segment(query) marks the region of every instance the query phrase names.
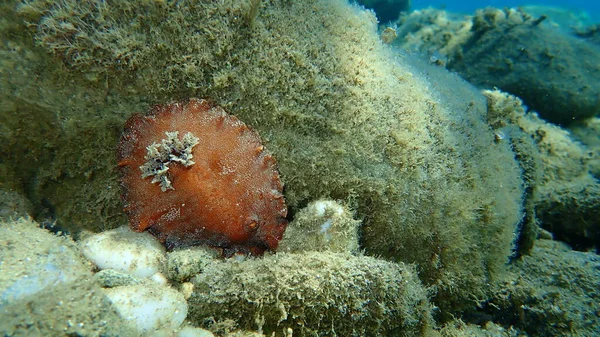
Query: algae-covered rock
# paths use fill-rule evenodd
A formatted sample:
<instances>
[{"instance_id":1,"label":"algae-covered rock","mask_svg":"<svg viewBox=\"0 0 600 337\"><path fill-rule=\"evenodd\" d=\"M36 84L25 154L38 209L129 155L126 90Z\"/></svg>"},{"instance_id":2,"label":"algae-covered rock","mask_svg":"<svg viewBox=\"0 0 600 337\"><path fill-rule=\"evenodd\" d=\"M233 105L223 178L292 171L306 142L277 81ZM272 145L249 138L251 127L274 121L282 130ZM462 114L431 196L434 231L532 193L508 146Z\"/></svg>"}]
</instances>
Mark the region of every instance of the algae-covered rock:
<instances>
[{"instance_id":1,"label":"algae-covered rock","mask_svg":"<svg viewBox=\"0 0 600 337\"><path fill-rule=\"evenodd\" d=\"M448 61L451 59L460 57L460 52L462 47L470 38L473 24L471 16L454 13L439 9L429 8L414 11L401 15L397 22L397 30L398 38L394 43L397 45L415 52L421 53L433 63L439 65L446 66Z\"/></svg>"},{"instance_id":2,"label":"algae-covered rock","mask_svg":"<svg viewBox=\"0 0 600 337\"><path fill-rule=\"evenodd\" d=\"M537 212L543 227L555 234L555 238L566 242L576 249L586 250L594 247L600 251L600 187L600 181L595 173L599 168L597 156L591 147L576 140L574 136L567 130L561 129L534 118L528 122L529 131L534 137L541 151L544 170L544 176L543 183L540 187L540 201L537 207Z\"/></svg>"},{"instance_id":3,"label":"algae-covered rock","mask_svg":"<svg viewBox=\"0 0 600 337\"><path fill-rule=\"evenodd\" d=\"M600 56L600 49L596 46L541 24L544 18L533 18L529 15L512 10L487 9L476 13L473 20L472 37L463 47L462 58L456 60L450 64L450 68L457 71L470 81L488 87L495 86L522 98L529 107L539 112L541 116L554 123L567 124L577 120L592 117L600 112L600 100L596 86L600 81L600 70L597 66L597 61Z\"/></svg>"},{"instance_id":4,"label":"algae-covered rock","mask_svg":"<svg viewBox=\"0 0 600 337\"><path fill-rule=\"evenodd\" d=\"M74 242L68 237L60 237L43 228L30 219L23 218L12 221L0 221L0 309L4 309L6 305L22 300L27 297L63 284L68 284L82 278L91 277L91 267L79 252Z\"/></svg>"},{"instance_id":5,"label":"algae-covered rock","mask_svg":"<svg viewBox=\"0 0 600 337\"><path fill-rule=\"evenodd\" d=\"M574 33L577 36L596 45L600 46L600 24L597 24L582 28L580 28L576 29Z\"/></svg>"},{"instance_id":6,"label":"algae-covered rock","mask_svg":"<svg viewBox=\"0 0 600 337\"><path fill-rule=\"evenodd\" d=\"M193 247L180 249L167 253L166 275L169 279L181 282L188 280L199 273L201 273L218 255L217 251L212 248L204 247Z\"/></svg>"},{"instance_id":7,"label":"algae-covered rock","mask_svg":"<svg viewBox=\"0 0 600 337\"><path fill-rule=\"evenodd\" d=\"M546 17L545 22L549 26L562 29L564 31L568 32L572 30L580 29L586 26L594 23L594 18L591 17L590 13L583 9L579 9L571 6L565 7L555 6L551 4L546 5L542 4L533 4L529 5L519 6L521 10L536 18L542 17Z\"/></svg>"},{"instance_id":8,"label":"algae-covered rock","mask_svg":"<svg viewBox=\"0 0 600 337\"><path fill-rule=\"evenodd\" d=\"M359 248L358 239L358 232L360 221L354 219L351 211L346 207L332 200L319 200L309 204L308 206L300 210L294 217L294 221L288 225L284 237L278 246L278 251L287 252L318 251L327 251L343 253L357 253Z\"/></svg>"},{"instance_id":9,"label":"algae-covered rock","mask_svg":"<svg viewBox=\"0 0 600 337\"><path fill-rule=\"evenodd\" d=\"M487 99L487 121L494 130L497 142L510 141L511 145L522 171L524 188L524 214L517 233L517 247L515 257L519 257L530 252L538 235L539 229L539 221L536 211L536 207L539 203L540 197L539 193L540 187L543 183L543 177L544 173L542 155L538 146L533 137L532 130L524 126L529 119L521 100L514 96L498 90L482 90Z\"/></svg>"},{"instance_id":10,"label":"algae-covered rock","mask_svg":"<svg viewBox=\"0 0 600 337\"><path fill-rule=\"evenodd\" d=\"M496 90L494 91L485 91L489 106L488 111L492 111L493 126L509 123L518 126L522 131L531 136L537 150L521 151L514 144L515 152L534 157L528 161L533 162L539 174L524 167L524 175L527 189L533 188L527 193L532 195L527 199L533 202L536 216L543 228L553 233L555 238L566 242L575 248L585 250L593 247L600 248L600 183L595 173L598 169L598 155L594 151L598 144L587 135L593 131L594 119L590 119L589 130L585 132L580 129L579 133L590 145L577 141L569 131L541 120L535 113L527 112L519 98ZM521 158L520 163L526 163L525 158ZM530 235L530 239L535 237Z\"/></svg>"},{"instance_id":11,"label":"algae-covered rock","mask_svg":"<svg viewBox=\"0 0 600 337\"><path fill-rule=\"evenodd\" d=\"M600 180L600 137L597 136L600 135L600 116L595 118L591 118L582 123L576 124L569 128L569 130L573 138L579 142L585 145L585 147L591 151L591 157L588 162L589 164L588 168L591 175Z\"/></svg>"},{"instance_id":12,"label":"algae-covered rock","mask_svg":"<svg viewBox=\"0 0 600 337\"><path fill-rule=\"evenodd\" d=\"M501 324L523 330L530 336L558 336L562 335L585 336L597 336L600 332L600 319L598 315L600 308L600 260L597 254L572 251L563 243L547 240L538 240L531 256L525 256L511 267L514 276L506 280L496 291L489 304L484 306L488 313L498 318Z\"/></svg>"},{"instance_id":13,"label":"algae-covered rock","mask_svg":"<svg viewBox=\"0 0 600 337\"><path fill-rule=\"evenodd\" d=\"M134 1L120 2L60 0L55 2L35 0L6 5L8 29L17 33L2 33L12 48L1 46L4 57L17 66L19 77L2 73L0 88L18 87L26 95L5 95L16 115L33 115L46 124L27 131L28 139L42 155L37 167L24 172L26 181L36 182L27 187L40 215L44 204L53 210L59 226L74 232L87 228L97 230L121 225L114 151L120 128L129 115L146 109L150 103L160 103L190 97L208 97L258 131L268 149L277 158L291 215L312 201L327 198L352 205L357 218L362 219L361 246L366 252L400 262L416 263L423 283L436 289L436 304L455 311L485 295L488 282L502 273L513 246L515 230L522 216L523 193L521 172L508 142L497 142L485 119L486 103L481 93L442 69L429 68L391 50L379 38L373 13L341 0L281 1ZM56 130L48 141L36 128ZM21 152L12 150L11 155L19 157Z\"/></svg>"},{"instance_id":14,"label":"algae-covered rock","mask_svg":"<svg viewBox=\"0 0 600 337\"><path fill-rule=\"evenodd\" d=\"M440 337L462 337L466 336L471 337L528 337L524 332L514 328L512 326L507 328L489 321L484 324L467 324L459 319L446 323L440 330Z\"/></svg>"},{"instance_id":15,"label":"algae-covered rock","mask_svg":"<svg viewBox=\"0 0 600 337\"><path fill-rule=\"evenodd\" d=\"M399 38L397 43L407 48L414 49L431 54L438 53L448 60L447 67L476 85L489 89L496 87L522 98L527 105L545 119L554 123L567 125L600 114L600 99L595 85L600 81L600 71L597 66L600 50L596 45L568 34L545 23L546 16L534 17L520 10L487 8L476 12L473 16L464 17L441 11L427 10L406 15L399 20Z\"/></svg>"},{"instance_id":16,"label":"algae-covered rock","mask_svg":"<svg viewBox=\"0 0 600 337\"><path fill-rule=\"evenodd\" d=\"M543 228L553 233L555 238L566 242L576 249L581 250L595 249L600 252L600 182L584 178L571 181L565 181L565 185L548 184L542 199L538 207L538 212Z\"/></svg>"},{"instance_id":17,"label":"algae-covered rock","mask_svg":"<svg viewBox=\"0 0 600 337\"><path fill-rule=\"evenodd\" d=\"M0 335L13 337L22 336L137 336L118 316L96 282L90 281L91 267L79 252L75 243L68 237L57 236L27 218L14 221L0 223Z\"/></svg>"},{"instance_id":18,"label":"algae-covered rock","mask_svg":"<svg viewBox=\"0 0 600 337\"><path fill-rule=\"evenodd\" d=\"M0 189L0 221L7 221L13 218L26 217L30 216L33 212L33 207L31 203L28 198L21 193L14 190L6 190Z\"/></svg>"},{"instance_id":19,"label":"algae-covered rock","mask_svg":"<svg viewBox=\"0 0 600 337\"><path fill-rule=\"evenodd\" d=\"M283 336L282 332L291 329L294 336L331 335L348 336L422 336L432 329L431 310L425 290L419 281L414 268L404 264L387 262L370 257L326 252L300 254L280 253L259 259L229 260L212 264L192 280L195 287L194 292L188 301L190 308L188 319L196 324L205 324L209 328L232 319L236 324L235 328L261 331L268 335Z\"/></svg>"},{"instance_id":20,"label":"algae-covered rock","mask_svg":"<svg viewBox=\"0 0 600 337\"><path fill-rule=\"evenodd\" d=\"M109 336L136 337L141 335L129 326L127 322L118 315L108 299L100 288L94 281L83 281L74 283L58 285L39 294L11 304L0 309L0 335L12 337L51 336L63 337L74 336Z\"/></svg>"}]
</instances>

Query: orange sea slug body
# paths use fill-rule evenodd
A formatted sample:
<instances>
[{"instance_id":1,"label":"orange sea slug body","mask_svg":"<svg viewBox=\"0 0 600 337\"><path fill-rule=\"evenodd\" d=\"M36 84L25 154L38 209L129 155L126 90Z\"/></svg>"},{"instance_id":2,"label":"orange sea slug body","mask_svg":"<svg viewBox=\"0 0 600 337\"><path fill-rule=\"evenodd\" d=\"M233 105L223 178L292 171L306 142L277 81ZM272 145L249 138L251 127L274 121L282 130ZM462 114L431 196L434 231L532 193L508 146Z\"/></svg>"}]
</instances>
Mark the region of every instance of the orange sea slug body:
<instances>
[{"instance_id":1,"label":"orange sea slug body","mask_svg":"<svg viewBox=\"0 0 600 337\"><path fill-rule=\"evenodd\" d=\"M149 230L170 248L184 245L203 244L224 248L225 255L237 252L261 254L266 250L275 250L285 231L287 210L282 193L282 187L276 167L275 159L264 150L258 134L250 129L241 121L205 100L191 99L190 101L157 106L146 116L136 114L127 121L119 146L119 165L122 171L123 199L131 227L137 231Z\"/></svg>"}]
</instances>

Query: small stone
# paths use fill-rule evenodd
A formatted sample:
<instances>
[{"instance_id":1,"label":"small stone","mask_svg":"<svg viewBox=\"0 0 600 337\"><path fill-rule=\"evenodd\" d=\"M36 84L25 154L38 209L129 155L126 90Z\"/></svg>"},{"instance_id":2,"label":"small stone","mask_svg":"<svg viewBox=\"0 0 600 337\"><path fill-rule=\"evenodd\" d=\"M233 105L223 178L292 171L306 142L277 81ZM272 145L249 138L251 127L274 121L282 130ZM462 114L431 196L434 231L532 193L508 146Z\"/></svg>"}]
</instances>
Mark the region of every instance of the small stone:
<instances>
[{"instance_id":1,"label":"small stone","mask_svg":"<svg viewBox=\"0 0 600 337\"><path fill-rule=\"evenodd\" d=\"M167 254L167 268L166 272L169 279L180 282L188 280L192 277L202 272L203 269L217 257L218 253L216 250L205 247L191 247L184 249L176 250Z\"/></svg>"},{"instance_id":2,"label":"small stone","mask_svg":"<svg viewBox=\"0 0 600 337\"><path fill-rule=\"evenodd\" d=\"M127 225L119 228L90 236L80 242L80 246L83 254L97 266L101 270L108 269L112 269L138 277L149 277L160 271L165 261L165 249L153 236L148 233L139 233L133 232Z\"/></svg>"},{"instance_id":3,"label":"small stone","mask_svg":"<svg viewBox=\"0 0 600 337\"><path fill-rule=\"evenodd\" d=\"M194 287L193 283L189 282L183 282L180 287L180 291L184 296L184 297L187 301L191 296L193 292L194 288Z\"/></svg>"},{"instance_id":4,"label":"small stone","mask_svg":"<svg viewBox=\"0 0 600 337\"><path fill-rule=\"evenodd\" d=\"M104 291L121 317L132 324L140 333L144 333L161 329L177 329L182 323L187 316L188 308L185 299L181 293L169 287L155 285L150 283L140 285L122 286L108 289L104 289Z\"/></svg>"},{"instance_id":5,"label":"small stone","mask_svg":"<svg viewBox=\"0 0 600 337\"><path fill-rule=\"evenodd\" d=\"M397 37L397 33L395 29L391 27L386 27L381 34L381 38L384 43L388 44L394 41Z\"/></svg>"},{"instance_id":6,"label":"small stone","mask_svg":"<svg viewBox=\"0 0 600 337\"><path fill-rule=\"evenodd\" d=\"M185 326L187 327L184 327L178 332L177 337L214 337L213 333L207 330L199 328L189 326Z\"/></svg>"},{"instance_id":7,"label":"small stone","mask_svg":"<svg viewBox=\"0 0 600 337\"><path fill-rule=\"evenodd\" d=\"M113 269L106 269L100 271L94 275L94 279L98 281L101 286L109 288L120 286L140 284L141 280L131 275L120 272Z\"/></svg>"},{"instance_id":8,"label":"small stone","mask_svg":"<svg viewBox=\"0 0 600 337\"><path fill-rule=\"evenodd\" d=\"M311 203L297 213L293 222L289 225L279 246L279 251L288 252L317 251L324 251L354 253L358 251L358 228L361 222L353 218L353 213L346 207L333 200L321 200Z\"/></svg>"}]
</instances>

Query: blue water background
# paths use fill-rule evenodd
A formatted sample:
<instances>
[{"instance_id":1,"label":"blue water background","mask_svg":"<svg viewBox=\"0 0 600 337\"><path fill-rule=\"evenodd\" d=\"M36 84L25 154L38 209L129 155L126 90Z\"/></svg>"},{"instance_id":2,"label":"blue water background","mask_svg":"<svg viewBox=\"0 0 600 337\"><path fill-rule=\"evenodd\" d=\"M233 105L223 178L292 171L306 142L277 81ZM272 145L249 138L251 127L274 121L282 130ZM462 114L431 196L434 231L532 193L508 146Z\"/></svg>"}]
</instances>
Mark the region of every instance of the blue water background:
<instances>
[{"instance_id":1,"label":"blue water background","mask_svg":"<svg viewBox=\"0 0 600 337\"><path fill-rule=\"evenodd\" d=\"M452 1L438 0L412 0L412 4L411 8L416 9L431 7L438 8L444 8L449 11L469 14L473 13L476 9L487 7L489 6L498 8L509 7L516 7L526 5L538 5L560 7L575 11L585 11L595 23L600 23L600 0L553 0L539 1L531 0L527 1L509 0L486 0L472 1L456 0Z\"/></svg>"}]
</instances>

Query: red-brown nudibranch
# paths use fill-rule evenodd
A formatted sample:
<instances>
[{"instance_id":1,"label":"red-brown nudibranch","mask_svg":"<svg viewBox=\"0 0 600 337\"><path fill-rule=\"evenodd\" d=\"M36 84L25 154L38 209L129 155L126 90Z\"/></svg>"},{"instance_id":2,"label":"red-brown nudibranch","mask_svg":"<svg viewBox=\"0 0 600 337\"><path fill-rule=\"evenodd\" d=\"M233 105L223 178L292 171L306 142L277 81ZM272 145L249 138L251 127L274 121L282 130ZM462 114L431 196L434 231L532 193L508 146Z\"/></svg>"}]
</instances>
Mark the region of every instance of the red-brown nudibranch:
<instances>
[{"instance_id":1,"label":"red-brown nudibranch","mask_svg":"<svg viewBox=\"0 0 600 337\"><path fill-rule=\"evenodd\" d=\"M146 230L159 238L168 248L199 244L223 248L225 256L238 252L260 255L266 250L275 250L285 231L287 211L275 159L265 151L258 134L250 129L240 120L205 100L192 99L188 101L157 106L146 116L135 114L128 120L118 148L119 166L122 173L123 200L131 227L138 232Z\"/></svg>"}]
</instances>

